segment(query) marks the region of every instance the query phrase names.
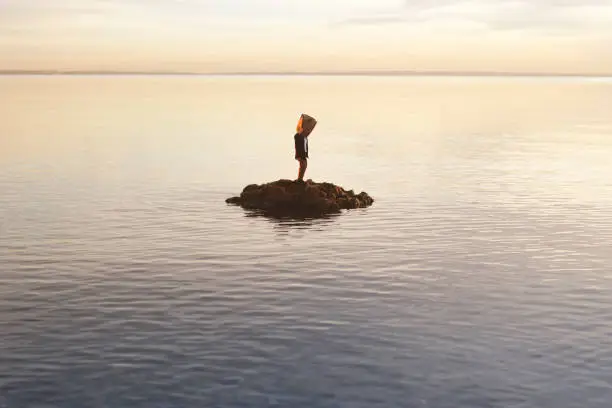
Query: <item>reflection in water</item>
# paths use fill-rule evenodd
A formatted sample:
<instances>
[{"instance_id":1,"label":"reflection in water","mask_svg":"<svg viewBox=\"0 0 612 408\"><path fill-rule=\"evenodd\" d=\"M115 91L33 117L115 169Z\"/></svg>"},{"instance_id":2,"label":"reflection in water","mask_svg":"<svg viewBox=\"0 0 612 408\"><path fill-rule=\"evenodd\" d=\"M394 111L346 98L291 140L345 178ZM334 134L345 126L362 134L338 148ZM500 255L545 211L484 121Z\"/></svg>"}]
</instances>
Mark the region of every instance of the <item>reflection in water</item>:
<instances>
[{"instance_id":1,"label":"reflection in water","mask_svg":"<svg viewBox=\"0 0 612 408\"><path fill-rule=\"evenodd\" d=\"M340 217L342 216L344 212L339 214L328 214L316 217L312 217L291 215L280 215L270 214L264 211L256 210L244 210L244 216L248 218L261 218L272 223L275 229L280 232L287 232L292 229L321 229L330 225Z\"/></svg>"}]
</instances>

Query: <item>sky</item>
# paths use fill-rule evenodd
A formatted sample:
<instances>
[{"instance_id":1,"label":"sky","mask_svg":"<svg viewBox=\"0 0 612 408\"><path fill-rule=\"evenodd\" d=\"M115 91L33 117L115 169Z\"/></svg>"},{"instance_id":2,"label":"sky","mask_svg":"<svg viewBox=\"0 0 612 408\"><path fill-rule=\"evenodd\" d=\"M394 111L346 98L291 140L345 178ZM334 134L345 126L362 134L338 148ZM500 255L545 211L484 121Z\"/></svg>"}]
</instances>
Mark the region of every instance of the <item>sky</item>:
<instances>
[{"instance_id":1,"label":"sky","mask_svg":"<svg viewBox=\"0 0 612 408\"><path fill-rule=\"evenodd\" d=\"M612 74L612 0L0 0L0 69L184 71L204 72L349 71L372 70L482 71L559 73Z\"/></svg>"}]
</instances>

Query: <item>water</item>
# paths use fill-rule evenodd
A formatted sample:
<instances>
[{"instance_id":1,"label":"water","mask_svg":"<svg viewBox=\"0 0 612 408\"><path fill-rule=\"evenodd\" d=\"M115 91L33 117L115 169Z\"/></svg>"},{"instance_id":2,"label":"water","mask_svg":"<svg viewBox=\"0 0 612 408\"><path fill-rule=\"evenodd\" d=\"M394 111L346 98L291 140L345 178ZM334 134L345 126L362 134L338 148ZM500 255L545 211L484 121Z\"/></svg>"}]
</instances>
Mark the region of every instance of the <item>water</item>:
<instances>
[{"instance_id":1,"label":"water","mask_svg":"<svg viewBox=\"0 0 612 408\"><path fill-rule=\"evenodd\" d=\"M609 407L612 400L612 251L612 165L612 84L609 80L504 78L240 77L1 77L0 87L0 407L460 407ZM311 156L307 177L365 191L377 199L373 206L326 219L289 221L258 217L223 202L247 184L295 177L298 168L293 158L293 127L302 110L320 121L310 140Z\"/></svg>"}]
</instances>

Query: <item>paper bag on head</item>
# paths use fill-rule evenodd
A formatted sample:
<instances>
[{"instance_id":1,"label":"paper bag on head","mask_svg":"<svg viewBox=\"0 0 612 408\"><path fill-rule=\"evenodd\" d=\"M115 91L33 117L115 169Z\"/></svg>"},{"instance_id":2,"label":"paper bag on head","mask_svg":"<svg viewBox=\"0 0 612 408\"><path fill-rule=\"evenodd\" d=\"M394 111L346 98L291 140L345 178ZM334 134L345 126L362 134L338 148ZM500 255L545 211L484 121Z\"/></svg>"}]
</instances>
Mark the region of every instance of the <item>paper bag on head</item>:
<instances>
[{"instance_id":1,"label":"paper bag on head","mask_svg":"<svg viewBox=\"0 0 612 408\"><path fill-rule=\"evenodd\" d=\"M299 119L296 130L298 134L300 134L304 136L308 136L313 130L317 123L316 119L306 114L302 114Z\"/></svg>"}]
</instances>

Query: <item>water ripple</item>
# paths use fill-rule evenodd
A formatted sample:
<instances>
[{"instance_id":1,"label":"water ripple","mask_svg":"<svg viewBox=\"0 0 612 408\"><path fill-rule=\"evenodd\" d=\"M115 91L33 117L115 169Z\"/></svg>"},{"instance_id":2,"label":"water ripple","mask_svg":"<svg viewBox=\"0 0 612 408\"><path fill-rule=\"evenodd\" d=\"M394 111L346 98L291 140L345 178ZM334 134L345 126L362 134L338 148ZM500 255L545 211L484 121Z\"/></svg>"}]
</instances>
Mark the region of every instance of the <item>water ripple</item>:
<instances>
[{"instance_id":1,"label":"water ripple","mask_svg":"<svg viewBox=\"0 0 612 408\"><path fill-rule=\"evenodd\" d=\"M223 137L201 136L218 118L202 111L199 102L211 84L195 81L199 92L181 106L198 106L197 112L165 129L160 117L177 111L170 102L146 117L161 129L146 144L137 131L143 122L122 124L119 143L108 129L95 136L88 124L71 121L55 133L68 135L80 125L78 135L99 147L71 153L62 149L37 156L0 157L0 408L41 407L420 407L609 408L612 394L612 296L609 161L612 146L605 134L609 129L609 88L562 88L585 105L563 105L559 118L525 123L524 113L480 103L477 118L465 112L463 84L452 92L403 82L388 95L424 89L446 96L411 104L408 97L386 99L372 91L381 106L405 106L409 125L379 111L375 128L361 122L357 133L333 135L314 147L313 171L343 177L342 185L362 187L376 198L374 206L323 219L304 220L274 219L225 205L224 199L236 193L256 168L263 176L279 174L279 163L259 159L276 144L276 128L256 137L260 151L246 135L243 141L261 156L244 156ZM316 103L333 98L326 122L332 123L347 100L326 90ZM101 121L126 103L111 98L87 116ZM36 106L58 106L37 89L29 101ZM255 107L268 93L240 91ZM240 117L257 128L254 117L238 111L228 117ZM70 118L79 118L77 103L70 99ZM357 109L355 120L374 115ZM522 98L532 112L542 107ZM197 123L195 128L175 129L182 123ZM471 132L460 118L478 124ZM435 117L435 129L427 128L427 117ZM447 123L438 119L442 111L452 116ZM365 143L362 133L377 135ZM31 129L22 122L14 129Z\"/></svg>"}]
</instances>

